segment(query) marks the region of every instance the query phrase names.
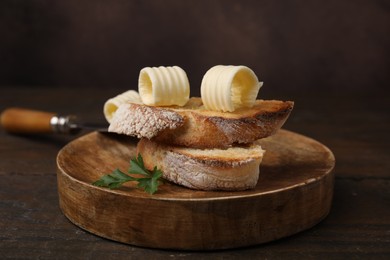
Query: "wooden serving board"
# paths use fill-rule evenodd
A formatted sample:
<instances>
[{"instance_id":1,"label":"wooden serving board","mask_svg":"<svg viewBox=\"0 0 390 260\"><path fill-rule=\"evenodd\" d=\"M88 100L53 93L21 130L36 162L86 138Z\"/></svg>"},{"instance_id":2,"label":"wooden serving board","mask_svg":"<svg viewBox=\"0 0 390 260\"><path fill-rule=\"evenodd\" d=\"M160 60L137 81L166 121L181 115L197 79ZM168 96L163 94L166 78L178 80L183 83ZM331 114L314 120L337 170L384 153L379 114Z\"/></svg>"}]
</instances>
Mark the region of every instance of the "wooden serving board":
<instances>
[{"instance_id":1,"label":"wooden serving board","mask_svg":"<svg viewBox=\"0 0 390 260\"><path fill-rule=\"evenodd\" d=\"M238 192L215 192L191 190L168 182L160 186L157 193L150 195L136 188L134 183L127 183L121 189L111 190L90 185L95 180L117 168L127 171L130 159L134 157L137 140L123 136L93 132L71 142L60 151L57 158L57 170L60 208L68 219L79 227L99 236L133 245L156 248L192 250L208 250L241 247L267 242L291 235L312 227L326 217L330 209L333 192L333 169L336 162L331 151L319 142L304 136L281 129L277 134L262 141L262 146L266 151L260 170L260 179L255 189Z\"/></svg>"}]
</instances>

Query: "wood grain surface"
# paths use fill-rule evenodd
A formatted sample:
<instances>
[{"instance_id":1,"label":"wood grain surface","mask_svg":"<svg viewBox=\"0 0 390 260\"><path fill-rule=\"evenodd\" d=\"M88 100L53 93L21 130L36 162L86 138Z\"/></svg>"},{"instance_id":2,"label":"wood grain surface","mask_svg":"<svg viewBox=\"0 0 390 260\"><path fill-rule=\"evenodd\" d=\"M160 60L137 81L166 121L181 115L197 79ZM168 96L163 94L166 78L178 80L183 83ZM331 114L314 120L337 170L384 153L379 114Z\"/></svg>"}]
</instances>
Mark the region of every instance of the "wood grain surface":
<instances>
[{"instance_id":1,"label":"wood grain surface","mask_svg":"<svg viewBox=\"0 0 390 260\"><path fill-rule=\"evenodd\" d=\"M161 186L156 194L150 195L136 188L134 183L129 183L117 190L113 190L92 186L91 183L118 167L125 172L130 159L134 157L137 140L117 135L92 133L75 140L63 148L57 157L58 171L58 186L61 209L68 218L78 226L97 235L118 241L145 247L194 250L206 250L242 247L267 242L297 233L313 226L323 219L330 210L333 192L333 177L334 157L329 149L314 140L292 132L281 130L275 135L262 141L262 146L266 151L260 170L260 180L255 189L237 192L224 192L196 191L167 182Z\"/></svg>"}]
</instances>

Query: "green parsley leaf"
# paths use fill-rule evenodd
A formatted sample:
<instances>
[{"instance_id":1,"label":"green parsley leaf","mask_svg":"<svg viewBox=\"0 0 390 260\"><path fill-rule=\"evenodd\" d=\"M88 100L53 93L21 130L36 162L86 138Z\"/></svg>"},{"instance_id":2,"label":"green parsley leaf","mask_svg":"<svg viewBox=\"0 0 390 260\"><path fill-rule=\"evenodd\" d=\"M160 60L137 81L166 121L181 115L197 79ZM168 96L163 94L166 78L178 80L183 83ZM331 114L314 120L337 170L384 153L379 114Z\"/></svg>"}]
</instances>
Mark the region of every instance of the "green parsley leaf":
<instances>
[{"instance_id":1,"label":"green parsley leaf","mask_svg":"<svg viewBox=\"0 0 390 260\"><path fill-rule=\"evenodd\" d=\"M119 188L124 183L130 181L137 181L138 183L137 187L141 188L150 194L154 194L158 189L158 187L161 181L162 172L155 166L152 172L145 168L142 156L138 153L138 157L131 159L130 163L130 167L128 171L129 174L139 174L145 176L141 178L134 177L124 173L118 169L115 170L110 174L102 176L100 179L91 184L95 186L106 187L112 189Z\"/></svg>"},{"instance_id":2,"label":"green parsley leaf","mask_svg":"<svg viewBox=\"0 0 390 260\"><path fill-rule=\"evenodd\" d=\"M137 186L141 188L144 188L144 190L151 194L153 194L157 191L159 183L158 179L162 176L162 172L155 167L154 168L154 169L152 173L151 172L151 177L147 178L142 178L138 179L138 183L139 182Z\"/></svg>"},{"instance_id":3,"label":"green parsley leaf","mask_svg":"<svg viewBox=\"0 0 390 260\"><path fill-rule=\"evenodd\" d=\"M138 158L135 158L131 159L130 163L130 167L128 171L129 173L140 174L147 176L151 175L150 174L150 172L145 168L141 154L138 154Z\"/></svg>"},{"instance_id":4,"label":"green parsley leaf","mask_svg":"<svg viewBox=\"0 0 390 260\"><path fill-rule=\"evenodd\" d=\"M100 180L94 182L93 185L97 186L106 187L112 189L120 187L123 183L130 181L134 181L136 179L122 172L118 169L115 169L111 174L103 176Z\"/></svg>"}]
</instances>

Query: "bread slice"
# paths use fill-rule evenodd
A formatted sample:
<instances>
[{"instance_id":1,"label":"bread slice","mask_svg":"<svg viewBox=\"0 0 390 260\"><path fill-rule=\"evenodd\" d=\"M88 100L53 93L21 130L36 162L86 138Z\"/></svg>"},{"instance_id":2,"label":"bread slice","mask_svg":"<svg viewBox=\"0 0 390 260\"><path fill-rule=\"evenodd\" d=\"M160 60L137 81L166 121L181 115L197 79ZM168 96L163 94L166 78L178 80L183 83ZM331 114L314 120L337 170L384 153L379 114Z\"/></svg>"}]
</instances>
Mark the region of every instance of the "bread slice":
<instances>
[{"instance_id":1,"label":"bread slice","mask_svg":"<svg viewBox=\"0 0 390 260\"><path fill-rule=\"evenodd\" d=\"M264 100L257 100L252 108L245 108L239 109L233 112L221 112L206 110L204 107L200 98L191 98L185 106L155 107L140 104L128 103L122 104L117 110L109 127L108 131L133 136L142 137L169 144L194 148L226 148L236 144L248 144L253 142L258 139L272 135L284 124L293 108L294 103L290 101Z\"/></svg>"},{"instance_id":2,"label":"bread slice","mask_svg":"<svg viewBox=\"0 0 390 260\"><path fill-rule=\"evenodd\" d=\"M232 147L225 149L200 149L180 147L168 145L152 141L146 138L142 138L137 145L137 153L141 154L146 168L152 171L155 166L162 170L164 178L172 182L192 189L203 190L217 190L236 191L250 189L255 187L259 178L259 167L265 152L257 142L245 147Z\"/></svg>"}]
</instances>

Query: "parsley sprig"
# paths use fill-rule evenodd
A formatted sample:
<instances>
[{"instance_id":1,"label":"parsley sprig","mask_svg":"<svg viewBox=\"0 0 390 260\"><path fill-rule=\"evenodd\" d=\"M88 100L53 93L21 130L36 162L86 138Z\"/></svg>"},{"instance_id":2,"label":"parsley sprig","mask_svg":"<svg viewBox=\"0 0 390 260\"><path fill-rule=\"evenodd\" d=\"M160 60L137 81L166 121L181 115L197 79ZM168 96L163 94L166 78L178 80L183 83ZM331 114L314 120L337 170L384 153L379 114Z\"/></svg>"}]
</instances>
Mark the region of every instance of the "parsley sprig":
<instances>
[{"instance_id":1,"label":"parsley sprig","mask_svg":"<svg viewBox=\"0 0 390 260\"><path fill-rule=\"evenodd\" d=\"M118 169L115 170L110 174L102 176L100 179L92 183L92 185L102 187L106 187L110 189L120 188L125 182L134 181L138 182L137 187L142 188L149 194L154 194L158 189L158 187L161 181L159 180L163 173L155 166L153 171L149 171L149 170L145 168L142 156L138 153L138 158L134 157L130 162L130 167L127 174ZM142 177L133 177L128 174L139 174L144 176Z\"/></svg>"}]
</instances>

